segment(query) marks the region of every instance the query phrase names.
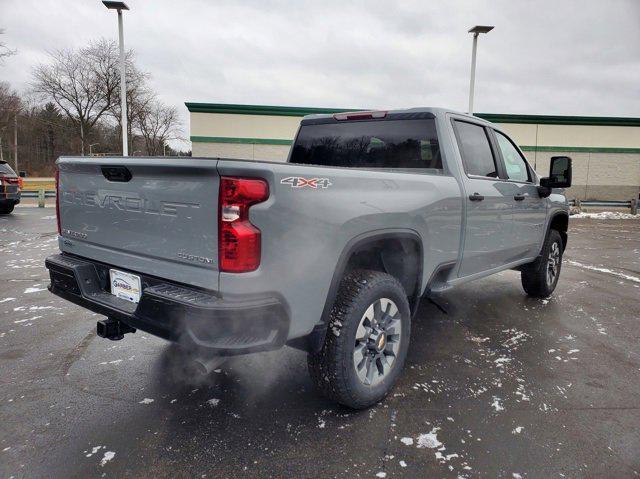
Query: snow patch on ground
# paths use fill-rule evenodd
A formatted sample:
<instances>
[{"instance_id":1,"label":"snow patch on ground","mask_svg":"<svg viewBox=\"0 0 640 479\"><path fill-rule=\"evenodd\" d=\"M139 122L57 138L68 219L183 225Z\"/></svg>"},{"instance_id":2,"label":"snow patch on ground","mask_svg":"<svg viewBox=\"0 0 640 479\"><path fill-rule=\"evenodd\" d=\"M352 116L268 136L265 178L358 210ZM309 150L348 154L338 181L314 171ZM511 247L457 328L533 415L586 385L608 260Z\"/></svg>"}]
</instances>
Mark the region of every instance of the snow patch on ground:
<instances>
[{"instance_id":1,"label":"snow patch on ground","mask_svg":"<svg viewBox=\"0 0 640 479\"><path fill-rule=\"evenodd\" d=\"M565 260L570 265L585 269L608 274L635 282L640 284L640 277L634 276L619 272L609 269L581 263L577 261L571 260Z\"/></svg>"},{"instance_id":2,"label":"snow patch on ground","mask_svg":"<svg viewBox=\"0 0 640 479\"><path fill-rule=\"evenodd\" d=\"M435 427L428 433L420 434L417 439L417 448L427 448L434 449L443 445L437 438L437 432L441 428Z\"/></svg>"},{"instance_id":3,"label":"snow patch on ground","mask_svg":"<svg viewBox=\"0 0 640 479\"><path fill-rule=\"evenodd\" d=\"M589 213L579 213L571 216L572 219L577 218L577 219L584 218L606 220L616 219L617 220L624 219L626 220L639 219L640 215L633 215L629 213L616 212L612 211L603 211L605 212Z\"/></svg>"},{"instance_id":4,"label":"snow patch on ground","mask_svg":"<svg viewBox=\"0 0 640 479\"><path fill-rule=\"evenodd\" d=\"M216 407L220 402L220 399L216 398L212 398L207 401L207 404L212 407Z\"/></svg>"},{"instance_id":5,"label":"snow patch on ground","mask_svg":"<svg viewBox=\"0 0 640 479\"><path fill-rule=\"evenodd\" d=\"M25 289L24 294L28 294L33 293L44 291L47 289L45 288L30 287Z\"/></svg>"},{"instance_id":6,"label":"snow patch on ground","mask_svg":"<svg viewBox=\"0 0 640 479\"><path fill-rule=\"evenodd\" d=\"M488 337L480 338L482 337L473 336L470 338L468 338L469 340L478 344L480 344L490 340L490 338Z\"/></svg>"},{"instance_id":7,"label":"snow patch on ground","mask_svg":"<svg viewBox=\"0 0 640 479\"><path fill-rule=\"evenodd\" d=\"M14 322L14 324L18 324L32 321L36 319L42 318L42 316L33 316L33 317L20 320L16 320L12 322Z\"/></svg>"},{"instance_id":8,"label":"snow patch on ground","mask_svg":"<svg viewBox=\"0 0 640 479\"><path fill-rule=\"evenodd\" d=\"M98 452L101 448L106 447L104 446L96 446L92 448L90 453L87 453L87 451L83 451L86 453L86 457L88 458L92 456Z\"/></svg>"},{"instance_id":9,"label":"snow patch on ground","mask_svg":"<svg viewBox=\"0 0 640 479\"><path fill-rule=\"evenodd\" d=\"M460 456L456 453L455 453L444 455L440 452L439 451L435 453L436 459L444 461L449 461L453 458L457 458Z\"/></svg>"},{"instance_id":10,"label":"snow patch on ground","mask_svg":"<svg viewBox=\"0 0 640 479\"><path fill-rule=\"evenodd\" d=\"M508 358L503 356L494 360L494 363L499 367L503 367L504 365L504 363L509 363L511 360L511 358Z\"/></svg>"},{"instance_id":11,"label":"snow patch on ground","mask_svg":"<svg viewBox=\"0 0 640 479\"><path fill-rule=\"evenodd\" d=\"M118 364L124 360L121 359L117 359L117 360L101 362L100 361L99 365L116 364Z\"/></svg>"},{"instance_id":12,"label":"snow patch on ground","mask_svg":"<svg viewBox=\"0 0 640 479\"><path fill-rule=\"evenodd\" d=\"M153 403L154 401L154 399L149 398L145 398L139 402L139 404L143 404L147 405Z\"/></svg>"},{"instance_id":13,"label":"snow patch on ground","mask_svg":"<svg viewBox=\"0 0 640 479\"><path fill-rule=\"evenodd\" d=\"M0 299L0 303L9 302L9 301L13 301L17 298L7 297L9 298L5 298L1 300Z\"/></svg>"},{"instance_id":14,"label":"snow patch on ground","mask_svg":"<svg viewBox=\"0 0 640 479\"><path fill-rule=\"evenodd\" d=\"M527 341L530 337L530 335L526 333L515 328L511 328L509 329L502 330L503 333L509 334L509 337L502 342L501 345L511 350L516 350L519 346Z\"/></svg>"},{"instance_id":15,"label":"snow patch on ground","mask_svg":"<svg viewBox=\"0 0 640 479\"><path fill-rule=\"evenodd\" d=\"M413 438L408 437L404 437L399 440L403 443L403 444L409 446L413 445L414 441Z\"/></svg>"},{"instance_id":16,"label":"snow patch on ground","mask_svg":"<svg viewBox=\"0 0 640 479\"><path fill-rule=\"evenodd\" d=\"M105 466L107 462L111 461L115 456L115 452L111 451L106 451L108 452L105 452L103 457L100 463L100 466L104 467Z\"/></svg>"},{"instance_id":17,"label":"snow patch on ground","mask_svg":"<svg viewBox=\"0 0 640 479\"><path fill-rule=\"evenodd\" d=\"M502 401L499 397L495 396L492 397L493 401L491 405L495 410L497 412L503 411L504 410L504 406L502 405Z\"/></svg>"}]
</instances>

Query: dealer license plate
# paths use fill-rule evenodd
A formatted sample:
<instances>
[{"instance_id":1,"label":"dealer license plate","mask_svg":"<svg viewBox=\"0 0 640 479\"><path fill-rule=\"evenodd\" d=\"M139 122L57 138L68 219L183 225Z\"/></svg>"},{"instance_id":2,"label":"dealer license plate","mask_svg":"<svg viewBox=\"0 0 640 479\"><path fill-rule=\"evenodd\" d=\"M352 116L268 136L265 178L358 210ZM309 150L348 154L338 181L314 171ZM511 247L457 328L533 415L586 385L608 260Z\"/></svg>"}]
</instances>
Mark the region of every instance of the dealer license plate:
<instances>
[{"instance_id":1,"label":"dealer license plate","mask_svg":"<svg viewBox=\"0 0 640 479\"><path fill-rule=\"evenodd\" d=\"M139 303L141 292L141 281L139 276L113 269L110 269L110 275L111 293L117 297L135 303Z\"/></svg>"}]
</instances>

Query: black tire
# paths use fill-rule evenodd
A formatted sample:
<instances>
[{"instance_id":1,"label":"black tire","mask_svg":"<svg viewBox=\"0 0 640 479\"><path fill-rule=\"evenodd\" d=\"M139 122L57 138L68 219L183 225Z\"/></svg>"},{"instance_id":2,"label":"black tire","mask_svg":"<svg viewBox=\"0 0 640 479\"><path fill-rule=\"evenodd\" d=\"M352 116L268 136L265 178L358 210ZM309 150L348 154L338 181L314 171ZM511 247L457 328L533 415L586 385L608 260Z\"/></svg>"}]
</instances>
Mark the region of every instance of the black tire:
<instances>
[{"instance_id":1,"label":"black tire","mask_svg":"<svg viewBox=\"0 0 640 479\"><path fill-rule=\"evenodd\" d=\"M6 204L4 205L0 205L0 214L10 214L13 212L15 205L13 204Z\"/></svg>"},{"instance_id":2,"label":"black tire","mask_svg":"<svg viewBox=\"0 0 640 479\"><path fill-rule=\"evenodd\" d=\"M393 276L382 272L366 270L356 270L344 277L340 285L338 294L332 309L325 341L320 352L308 355L308 367L312 380L321 394L330 399L350 408L363 409L375 404L385 397L398 379L404 364L409 345L411 319L409 306L405 290ZM362 364L366 361L366 368L375 367L372 374L373 380L370 384L366 384L367 379L361 379L355 365L356 348L362 355ZM368 328L364 326L365 314L377 304L379 312L381 304L385 304L386 314L382 314L382 320L374 319L373 323L377 328ZM364 340L356 340L356 332L365 330L370 331L386 331L381 341L371 341L373 333ZM388 314L396 310L392 307L397 307L397 313ZM395 351L387 350L393 345ZM389 325L388 329L384 329L385 324ZM378 351L373 348L382 346ZM379 359L373 359L376 354ZM393 306L389 306L389 299ZM380 364L383 359L385 365Z\"/></svg>"},{"instance_id":3,"label":"black tire","mask_svg":"<svg viewBox=\"0 0 640 479\"><path fill-rule=\"evenodd\" d=\"M524 291L531 297L544 298L550 297L556 287L559 279L562 261L563 249L563 241L558 231L551 229L547 236L540 255L537 260L523 267L521 271L521 280ZM554 270L555 274L552 275L550 270Z\"/></svg>"}]
</instances>

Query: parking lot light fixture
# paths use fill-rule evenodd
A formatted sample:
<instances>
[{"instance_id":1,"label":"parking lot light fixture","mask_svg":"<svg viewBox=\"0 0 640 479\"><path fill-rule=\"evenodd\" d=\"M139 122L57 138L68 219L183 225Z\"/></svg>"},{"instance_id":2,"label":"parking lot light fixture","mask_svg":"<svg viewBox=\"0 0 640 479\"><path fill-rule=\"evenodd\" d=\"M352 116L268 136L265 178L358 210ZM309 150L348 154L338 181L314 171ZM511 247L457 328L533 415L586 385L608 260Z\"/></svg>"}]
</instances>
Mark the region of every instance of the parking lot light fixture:
<instances>
[{"instance_id":1,"label":"parking lot light fixture","mask_svg":"<svg viewBox=\"0 0 640 479\"><path fill-rule=\"evenodd\" d=\"M104 1L102 2L108 9L117 10L118 18L119 40L120 71L121 81L121 114L122 136L122 152L123 156L128 156L127 114L126 93L126 78L125 59L122 10L129 10L128 6L123 2L117 1Z\"/></svg>"},{"instance_id":2,"label":"parking lot light fixture","mask_svg":"<svg viewBox=\"0 0 640 479\"><path fill-rule=\"evenodd\" d=\"M477 39L480 33L487 33L494 29L494 26L486 26L478 25L468 30L469 33L473 33L473 45L472 50L471 69L470 80L469 103L469 108L468 110L469 114L473 114L474 87L475 81L476 59L477 43Z\"/></svg>"}]
</instances>

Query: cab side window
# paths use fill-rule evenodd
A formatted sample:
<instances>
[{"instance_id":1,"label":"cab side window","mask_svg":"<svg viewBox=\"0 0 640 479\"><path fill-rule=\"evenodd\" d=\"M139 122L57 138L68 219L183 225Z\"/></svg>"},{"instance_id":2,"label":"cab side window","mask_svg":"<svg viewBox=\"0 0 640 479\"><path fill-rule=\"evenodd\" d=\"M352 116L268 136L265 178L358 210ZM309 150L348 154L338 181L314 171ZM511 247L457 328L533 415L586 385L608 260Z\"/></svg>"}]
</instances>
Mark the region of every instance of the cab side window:
<instances>
[{"instance_id":1,"label":"cab side window","mask_svg":"<svg viewBox=\"0 0 640 479\"><path fill-rule=\"evenodd\" d=\"M507 175L510 180L525 182L532 182L530 173L525 161L513 144L506 136L497 131L495 131L497 141L504 163Z\"/></svg>"},{"instance_id":2,"label":"cab side window","mask_svg":"<svg viewBox=\"0 0 640 479\"><path fill-rule=\"evenodd\" d=\"M457 120L454 122L456 136L466 173L470 175L485 177L497 178L498 174L496 164L486 131L484 127L471 123Z\"/></svg>"}]
</instances>

